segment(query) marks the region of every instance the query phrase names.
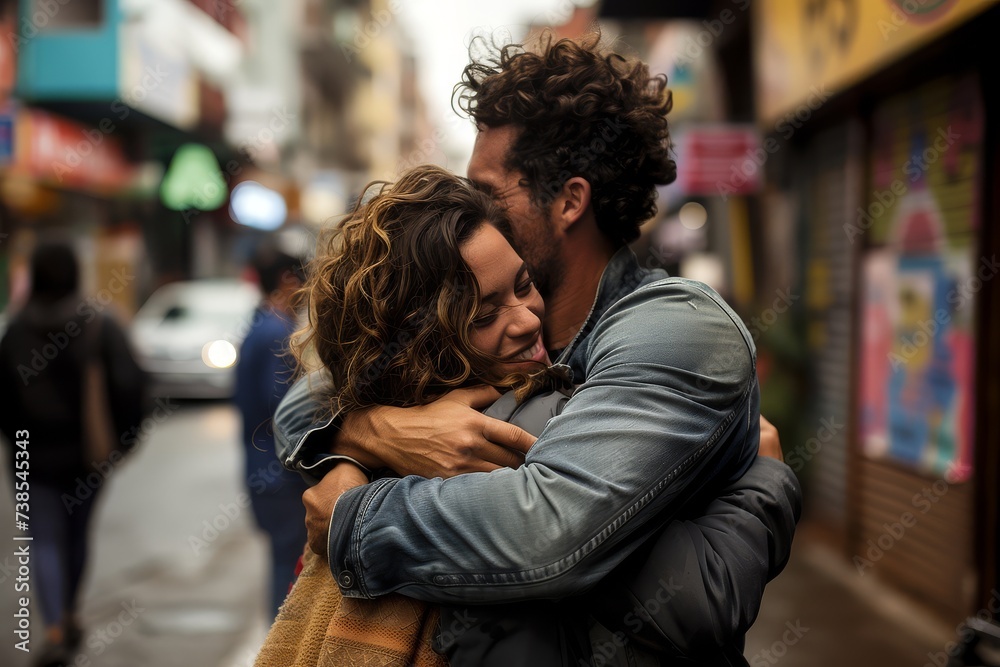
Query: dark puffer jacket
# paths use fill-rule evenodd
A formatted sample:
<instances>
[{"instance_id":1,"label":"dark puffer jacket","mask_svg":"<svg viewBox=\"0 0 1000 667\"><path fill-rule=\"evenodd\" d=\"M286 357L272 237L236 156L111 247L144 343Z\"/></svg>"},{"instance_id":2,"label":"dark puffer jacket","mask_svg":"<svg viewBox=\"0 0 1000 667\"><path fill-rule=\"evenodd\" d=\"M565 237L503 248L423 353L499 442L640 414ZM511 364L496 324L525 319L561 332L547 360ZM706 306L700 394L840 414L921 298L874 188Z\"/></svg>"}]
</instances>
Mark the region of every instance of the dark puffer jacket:
<instances>
[{"instance_id":1,"label":"dark puffer jacket","mask_svg":"<svg viewBox=\"0 0 1000 667\"><path fill-rule=\"evenodd\" d=\"M148 406L145 375L131 354L125 333L113 318L98 312L77 296L71 296L53 304L29 303L11 322L0 344L0 380L5 391L0 405L0 430L9 443L14 441L16 431L28 431L32 481L70 490L78 479L96 471L85 449L83 435L84 371L87 359L99 353L116 446L126 449L135 439L128 436L141 422Z\"/></svg>"},{"instance_id":2,"label":"dark puffer jacket","mask_svg":"<svg viewBox=\"0 0 1000 667\"><path fill-rule=\"evenodd\" d=\"M598 664L610 667L650 667L658 665L744 666L744 635L757 617L765 583L781 572L790 556L792 536L801 510L801 489L791 468L774 459L758 457L742 478L711 499L693 499L688 511L651 535L650 539L583 598L483 606L442 606L437 649L448 657L452 667L563 666ZM562 412L571 392L553 391L533 397L519 406L510 391L485 411L489 416L512 423L538 437L548 420ZM526 549L539 536L524 535Z\"/></svg>"}]
</instances>

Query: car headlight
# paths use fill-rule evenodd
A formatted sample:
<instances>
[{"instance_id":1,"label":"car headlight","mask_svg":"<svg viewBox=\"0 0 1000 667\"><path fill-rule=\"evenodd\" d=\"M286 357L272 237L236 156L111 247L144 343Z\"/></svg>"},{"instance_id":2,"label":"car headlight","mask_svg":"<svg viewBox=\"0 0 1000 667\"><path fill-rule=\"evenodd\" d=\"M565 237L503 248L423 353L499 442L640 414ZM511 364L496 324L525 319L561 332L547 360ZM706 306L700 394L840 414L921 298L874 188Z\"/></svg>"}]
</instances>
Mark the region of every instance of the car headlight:
<instances>
[{"instance_id":1,"label":"car headlight","mask_svg":"<svg viewBox=\"0 0 1000 667\"><path fill-rule=\"evenodd\" d=\"M228 368L234 365L237 359L237 352L235 346L230 342L226 340L216 340L204 345L202 352L202 359L208 367L221 369Z\"/></svg>"}]
</instances>

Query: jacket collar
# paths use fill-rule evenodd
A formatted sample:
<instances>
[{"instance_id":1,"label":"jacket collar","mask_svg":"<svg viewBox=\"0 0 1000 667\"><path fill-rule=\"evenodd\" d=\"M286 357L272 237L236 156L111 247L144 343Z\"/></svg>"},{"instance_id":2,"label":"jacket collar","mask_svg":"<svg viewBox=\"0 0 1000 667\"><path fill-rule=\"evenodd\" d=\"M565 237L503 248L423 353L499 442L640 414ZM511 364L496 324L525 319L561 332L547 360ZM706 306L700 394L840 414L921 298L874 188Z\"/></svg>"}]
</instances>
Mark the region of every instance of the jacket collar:
<instances>
[{"instance_id":1,"label":"jacket collar","mask_svg":"<svg viewBox=\"0 0 1000 667\"><path fill-rule=\"evenodd\" d=\"M587 343L590 334L608 309L619 300L642 286L651 282L669 277L663 269L647 269L640 266L635 255L628 246L623 246L612 256L602 274L595 298L584 324L571 342L560 354L555 364L570 366L575 382L584 381L587 358Z\"/></svg>"}]
</instances>

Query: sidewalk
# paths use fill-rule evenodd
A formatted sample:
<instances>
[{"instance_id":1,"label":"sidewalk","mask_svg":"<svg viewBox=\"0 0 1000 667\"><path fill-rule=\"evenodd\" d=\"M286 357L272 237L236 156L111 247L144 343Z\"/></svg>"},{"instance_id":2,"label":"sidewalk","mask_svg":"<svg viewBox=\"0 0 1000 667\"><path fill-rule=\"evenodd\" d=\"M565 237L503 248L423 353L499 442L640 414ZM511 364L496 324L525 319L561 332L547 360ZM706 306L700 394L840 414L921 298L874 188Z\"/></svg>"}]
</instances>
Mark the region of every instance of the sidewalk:
<instances>
[{"instance_id":1,"label":"sidewalk","mask_svg":"<svg viewBox=\"0 0 1000 667\"><path fill-rule=\"evenodd\" d=\"M80 614L86 627L78 667L249 667L269 625L265 613L267 554L264 541L239 498L243 488L238 415L230 404L182 404L171 418L156 426L149 439L109 476L95 510L90 558L82 592ZM29 667L34 656L13 649L14 581L0 575L0 629L5 640L0 645L0 666ZM6 465L0 465L0 517L13 516L12 495ZM39 607L32 605L32 652L41 650L43 630ZM0 565L10 561L12 544L6 528L0 531L6 543L0 551Z\"/></svg>"},{"instance_id":2,"label":"sidewalk","mask_svg":"<svg viewBox=\"0 0 1000 667\"><path fill-rule=\"evenodd\" d=\"M863 579L838 555L810 541L805 535L797 537L791 561L781 575L767 587L760 615L748 636L745 654L752 667L780 664L784 667L922 667L929 662L928 653L940 652L948 642L955 639L952 631L913 607L907 600L885 589L872 578Z\"/></svg>"}]
</instances>

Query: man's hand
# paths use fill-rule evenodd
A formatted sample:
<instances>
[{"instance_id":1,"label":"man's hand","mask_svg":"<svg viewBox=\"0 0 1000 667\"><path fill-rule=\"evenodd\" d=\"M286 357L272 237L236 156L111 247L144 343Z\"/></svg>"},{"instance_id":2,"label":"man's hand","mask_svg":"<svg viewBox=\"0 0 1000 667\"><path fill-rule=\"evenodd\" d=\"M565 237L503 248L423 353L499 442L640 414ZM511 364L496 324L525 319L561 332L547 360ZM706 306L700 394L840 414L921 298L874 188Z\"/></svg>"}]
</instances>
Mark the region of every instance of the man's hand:
<instances>
[{"instance_id":1,"label":"man's hand","mask_svg":"<svg viewBox=\"0 0 1000 667\"><path fill-rule=\"evenodd\" d=\"M760 438L758 455L773 458L783 462L783 452L780 443L779 435L776 427L761 415L760 420Z\"/></svg>"},{"instance_id":2,"label":"man's hand","mask_svg":"<svg viewBox=\"0 0 1000 667\"><path fill-rule=\"evenodd\" d=\"M352 488L366 484L368 480L364 473L355 465L345 462L337 465L316 485L306 490L302 499L306 509L306 522L309 548L318 555L326 557L328 548L328 532L335 503L344 492Z\"/></svg>"},{"instance_id":3,"label":"man's hand","mask_svg":"<svg viewBox=\"0 0 1000 667\"><path fill-rule=\"evenodd\" d=\"M372 470L384 466L402 475L416 475L428 478L439 477L446 478L469 472L487 472L503 467L517 467L523 463L524 455L537 439L514 425L483 415L480 411L501 396L494 388L484 386L452 391L427 405L408 408L379 407L356 411L346 416L333 448L333 453L350 456Z\"/></svg>"}]
</instances>

